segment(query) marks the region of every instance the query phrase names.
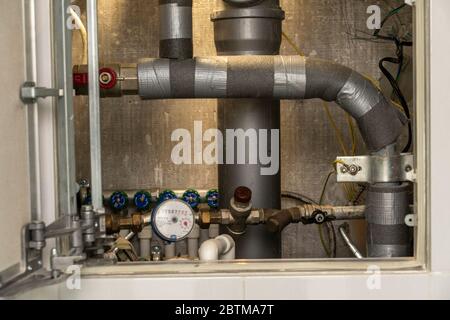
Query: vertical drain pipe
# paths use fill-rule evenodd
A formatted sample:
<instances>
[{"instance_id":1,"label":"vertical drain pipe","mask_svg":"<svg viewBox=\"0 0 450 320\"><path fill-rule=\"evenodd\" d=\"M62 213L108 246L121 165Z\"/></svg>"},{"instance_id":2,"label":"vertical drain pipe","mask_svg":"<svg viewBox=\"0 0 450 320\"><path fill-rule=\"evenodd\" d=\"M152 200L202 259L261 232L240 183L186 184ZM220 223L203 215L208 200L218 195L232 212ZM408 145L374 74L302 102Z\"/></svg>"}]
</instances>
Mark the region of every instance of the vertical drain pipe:
<instances>
[{"instance_id":1,"label":"vertical drain pipe","mask_svg":"<svg viewBox=\"0 0 450 320\"><path fill-rule=\"evenodd\" d=\"M382 183L369 186L366 201L366 209L365 214L367 222L367 249L369 258L388 258L409 257L413 256L413 238L412 229L406 225L405 218L409 214L410 194L410 185L407 183ZM395 145L392 145L374 154L377 156L391 156L397 154Z\"/></svg>"},{"instance_id":2,"label":"vertical drain pipe","mask_svg":"<svg viewBox=\"0 0 450 320\"><path fill-rule=\"evenodd\" d=\"M160 38L160 57L163 58L185 60L193 57L193 49L192 14L192 0L159 0Z\"/></svg>"},{"instance_id":3,"label":"vertical drain pipe","mask_svg":"<svg viewBox=\"0 0 450 320\"><path fill-rule=\"evenodd\" d=\"M95 213L103 213L102 180L101 145L101 131L100 106L99 67L98 44L98 27L97 0L87 0L88 39L88 58L89 80L89 106L90 128L90 143L91 177L92 202Z\"/></svg>"},{"instance_id":4,"label":"vertical drain pipe","mask_svg":"<svg viewBox=\"0 0 450 320\"><path fill-rule=\"evenodd\" d=\"M280 50L282 34L282 21L284 17L284 11L280 8L278 0L244 1L218 0L219 11L213 14L212 19L214 23L216 48L219 56L252 55L278 55ZM219 187L221 194L220 208L228 208L235 189L240 186L245 186L251 189L253 193L252 202L256 208L281 208L281 183L280 172L270 176L261 175L262 165L251 165L225 164L219 166ZM232 99L218 101L218 119L219 129L224 133L229 129L235 129L274 130L280 130L280 101L267 99ZM245 234L237 236L231 234L236 242L236 259L268 259L281 257L281 236L270 234L264 226L249 226ZM233 79L227 79L228 87L233 86ZM266 85L273 87L273 83L259 83L254 85ZM273 150L268 138L268 150ZM222 232L230 232L224 228Z\"/></svg>"}]
</instances>

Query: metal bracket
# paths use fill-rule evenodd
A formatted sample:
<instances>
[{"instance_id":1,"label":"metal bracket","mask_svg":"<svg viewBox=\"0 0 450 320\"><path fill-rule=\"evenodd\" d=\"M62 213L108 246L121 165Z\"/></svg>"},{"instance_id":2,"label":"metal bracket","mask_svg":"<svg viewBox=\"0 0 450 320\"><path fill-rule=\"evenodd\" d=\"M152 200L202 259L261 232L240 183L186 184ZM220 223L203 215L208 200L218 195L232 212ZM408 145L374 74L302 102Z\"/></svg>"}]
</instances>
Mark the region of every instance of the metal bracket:
<instances>
[{"instance_id":1,"label":"metal bracket","mask_svg":"<svg viewBox=\"0 0 450 320\"><path fill-rule=\"evenodd\" d=\"M416 174L414 168L414 156L411 154L403 154L395 157L367 156L347 157L338 157L336 162L337 164L337 181L341 183L345 182L356 183L354 182L377 183L404 182L415 182L416 178Z\"/></svg>"},{"instance_id":2,"label":"metal bracket","mask_svg":"<svg viewBox=\"0 0 450 320\"><path fill-rule=\"evenodd\" d=\"M64 96L64 90L51 88L36 87L36 84L33 82L25 82L22 86L20 92L20 97L22 101L26 104L32 104L36 103L38 98L56 97L60 97Z\"/></svg>"}]
</instances>

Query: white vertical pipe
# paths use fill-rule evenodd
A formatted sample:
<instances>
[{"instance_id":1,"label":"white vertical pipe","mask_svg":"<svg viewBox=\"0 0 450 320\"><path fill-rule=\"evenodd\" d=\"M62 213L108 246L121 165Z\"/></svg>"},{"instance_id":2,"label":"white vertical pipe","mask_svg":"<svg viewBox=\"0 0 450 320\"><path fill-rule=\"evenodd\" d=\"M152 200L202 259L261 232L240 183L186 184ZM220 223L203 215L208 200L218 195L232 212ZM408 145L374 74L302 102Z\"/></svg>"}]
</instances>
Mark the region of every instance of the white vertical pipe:
<instances>
[{"instance_id":1,"label":"white vertical pipe","mask_svg":"<svg viewBox=\"0 0 450 320\"><path fill-rule=\"evenodd\" d=\"M101 132L100 109L99 65L98 48L98 31L97 0L87 0L88 40L89 88L89 102L90 124L90 142L91 164L91 179L92 203L95 211L99 212L103 211L102 187L102 174L101 151Z\"/></svg>"},{"instance_id":2,"label":"white vertical pipe","mask_svg":"<svg viewBox=\"0 0 450 320\"><path fill-rule=\"evenodd\" d=\"M200 245L204 242L210 239L210 230L208 229L201 229L200 232Z\"/></svg>"},{"instance_id":3,"label":"white vertical pipe","mask_svg":"<svg viewBox=\"0 0 450 320\"><path fill-rule=\"evenodd\" d=\"M200 227L196 224L195 224L193 229L189 235L188 238L187 242L188 252L188 256L191 258L197 258L198 256L199 243L200 235Z\"/></svg>"},{"instance_id":4,"label":"white vertical pipe","mask_svg":"<svg viewBox=\"0 0 450 320\"><path fill-rule=\"evenodd\" d=\"M54 111L52 99L38 99L39 123L40 166L41 173L40 177L42 220L48 223L53 222L56 218L56 177L55 140ZM51 23L50 4L49 0L41 0L36 2L35 12L36 12L36 46L37 60L37 84L41 87L54 88L52 69L52 50Z\"/></svg>"},{"instance_id":5,"label":"white vertical pipe","mask_svg":"<svg viewBox=\"0 0 450 320\"><path fill-rule=\"evenodd\" d=\"M212 224L209 229L209 235L210 239L214 239L220 235L220 226L216 224Z\"/></svg>"},{"instance_id":6,"label":"white vertical pipe","mask_svg":"<svg viewBox=\"0 0 450 320\"><path fill-rule=\"evenodd\" d=\"M175 243L166 243L164 248L165 252L165 260L168 260L174 258L176 255L176 248Z\"/></svg>"},{"instance_id":7,"label":"white vertical pipe","mask_svg":"<svg viewBox=\"0 0 450 320\"><path fill-rule=\"evenodd\" d=\"M39 125L40 165L40 173L41 203L42 213L41 220L48 224L56 220L57 214L56 181L56 163L55 122L54 101L51 99L38 99ZM51 10L50 0L40 0L35 3L36 21L37 84L39 86L51 88L56 88L53 80L52 39ZM47 245L43 252L43 259L45 267L49 267L50 250L55 247L56 243L54 239L47 239Z\"/></svg>"},{"instance_id":8,"label":"white vertical pipe","mask_svg":"<svg viewBox=\"0 0 450 320\"><path fill-rule=\"evenodd\" d=\"M151 248L152 230L151 226L146 226L148 227L143 228L142 233L141 231L138 235L140 242L140 256L147 259L151 257Z\"/></svg>"}]
</instances>

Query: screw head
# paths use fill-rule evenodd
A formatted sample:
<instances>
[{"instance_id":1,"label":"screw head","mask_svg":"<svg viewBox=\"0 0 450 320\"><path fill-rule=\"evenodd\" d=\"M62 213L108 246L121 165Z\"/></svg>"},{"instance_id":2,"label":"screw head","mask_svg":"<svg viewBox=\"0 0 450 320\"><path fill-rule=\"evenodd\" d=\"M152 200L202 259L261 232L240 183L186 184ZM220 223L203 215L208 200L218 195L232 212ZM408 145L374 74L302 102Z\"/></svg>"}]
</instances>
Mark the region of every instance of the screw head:
<instances>
[{"instance_id":1,"label":"screw head","mask_svg":"<svg viewBox=\"0 0 450 320\"><path fill-rule=\"evenodd\" d=\"M353 175L357 175L359 173L360 169L360 167L355 165L351 165L349 169L350 174Z\"/></svg>"}]
</instances>

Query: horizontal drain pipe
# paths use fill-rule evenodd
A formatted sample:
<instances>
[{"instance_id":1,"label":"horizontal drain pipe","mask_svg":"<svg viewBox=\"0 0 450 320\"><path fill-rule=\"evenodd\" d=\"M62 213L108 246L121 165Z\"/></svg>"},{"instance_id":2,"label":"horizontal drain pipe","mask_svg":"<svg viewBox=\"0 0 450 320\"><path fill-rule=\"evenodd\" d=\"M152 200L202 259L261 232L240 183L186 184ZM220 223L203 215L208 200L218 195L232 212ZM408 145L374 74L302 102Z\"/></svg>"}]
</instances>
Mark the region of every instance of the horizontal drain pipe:
<instances>
[{"instance_id":1,"label":"horizontal drain pipe","mask_svg":"<svg viewBox=\"0 0 450 320\"><path fill-rule=\"evenodd\" d=\"M319 98L328 101L335 101L356 120L367 147L372 153L396 143L407 120L401 112L395 108L371 82L360 74L347 67L327 61L296 56L237 56L235 57L212 57L183 60L157 59L148 59L138 65L138 94L144 99L224 98L301 99Z\"/></svg>"}]
</instances>

